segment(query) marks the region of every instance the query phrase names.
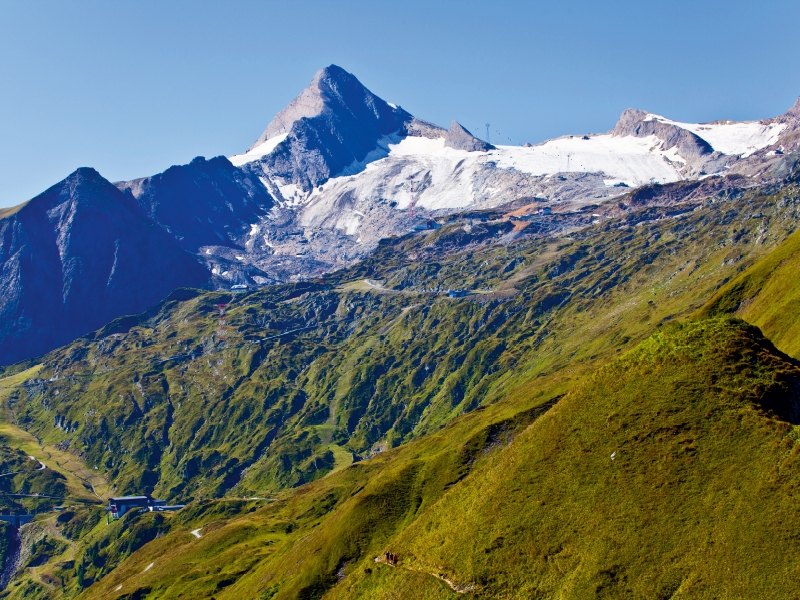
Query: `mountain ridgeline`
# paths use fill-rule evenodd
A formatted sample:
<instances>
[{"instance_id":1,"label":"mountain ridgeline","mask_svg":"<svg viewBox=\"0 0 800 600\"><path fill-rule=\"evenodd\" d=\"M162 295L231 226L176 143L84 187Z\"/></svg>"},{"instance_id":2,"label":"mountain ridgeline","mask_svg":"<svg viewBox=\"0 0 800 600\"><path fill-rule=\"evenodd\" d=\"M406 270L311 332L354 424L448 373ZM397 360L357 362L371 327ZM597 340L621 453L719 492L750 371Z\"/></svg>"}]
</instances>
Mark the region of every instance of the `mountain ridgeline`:
<instances>
[{"instance_id":1,"label":"mountain ridgeline","mask_svg":"<svg viewBox=\"0 0 800 600\"><path fill-rule=\"evenodd\" d=\"M151 177L113 184L85 167L24 205L0 213L3 324L0 359L20 363L0 368L0 456L4 513L37 513L30 523L0 525L0 598L224 599L527 598L790 598L800 586L797 504L800 448L800 285L797 281L800 211L796 107L779 118L737 125L738 139L723 121L696 126L629 109L609 134L566 137L529 147L490 146L454 121L446 131L378 98L347 72L334 66L322 70L243 155L195 160ZM131 511L114 520L102 510L107 497L144 494L186 507L176 511ZM561 151L569 151L584 171L561 170Z\"/></svg>"}]
</instances>

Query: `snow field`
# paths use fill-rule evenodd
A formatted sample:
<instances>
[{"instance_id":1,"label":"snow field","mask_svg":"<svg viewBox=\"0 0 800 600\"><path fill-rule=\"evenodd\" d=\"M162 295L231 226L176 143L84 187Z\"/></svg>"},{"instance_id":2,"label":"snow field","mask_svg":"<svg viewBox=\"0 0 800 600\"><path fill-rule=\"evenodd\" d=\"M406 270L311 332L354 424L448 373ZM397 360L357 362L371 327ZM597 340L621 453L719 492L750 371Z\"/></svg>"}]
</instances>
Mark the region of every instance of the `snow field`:
<instances>
[{"instance_id":1,"label":"snow field","mask_svg":"<svg viewBox=\"0 0 800 600\"><path fill-rule=\"evenodd\" d=\"M708 142L714 150L730 155L749 156L757 151L775 143L782 131L786 128L786 124L773 123L768 125L757 122L735 122L700 124L692 124L677 122L655 114L648 114L644 121L654 120L659 122L676 126L689 131Z\"/></svg>"},{"instance_id":2,"label":"snow field","mask_svg":"<svg viewBox=\"0 0 800 600\"><path fill-rule=\"evenodd\" d=\"M274 137L267 140L258 146L254 148L245 154L229 157L230 162L236 166L241 166L249 162L251 162L269 154L282 142L288 137L288 132Z\"/></svg>"}]
</instances>

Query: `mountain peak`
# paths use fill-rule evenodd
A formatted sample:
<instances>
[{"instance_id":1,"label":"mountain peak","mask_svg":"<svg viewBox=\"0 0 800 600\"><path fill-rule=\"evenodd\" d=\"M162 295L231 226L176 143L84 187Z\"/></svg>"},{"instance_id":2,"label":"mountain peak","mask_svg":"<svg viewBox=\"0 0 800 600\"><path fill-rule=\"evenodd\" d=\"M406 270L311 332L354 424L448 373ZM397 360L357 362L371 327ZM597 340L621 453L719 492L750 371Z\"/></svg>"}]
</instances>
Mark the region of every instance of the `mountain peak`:
<instances>
[{"instance_id":1,"label":"mountain peak","mask_svg":"<svg viewBox=\"0 0 800 600\"><path fill-rule=\"evenodd\" d=\"M610 133L617 136L630 136L642 138L653 135L662 140L664 151L673 148L677 148L679 154L685 158L695 158L711 154L715 151L709 143L692 132L670 122L663 122L658 118L647 118L651 113L636 109L628 108L622 114L616 125Z\"/></svg>"},{"instance_id":2,"label":"mountain peak","mask_svg":"<svg viewBox=\"0 0 800 600\"><path fill-rule=\"evenodd\" d=\"M99 172L95 169L91 167L79 167L68 177L73 177L77 176L90 179L97 179L102 177Z\"/></svg>"},{"instance_id":3,"label":"mountain peak","mask_svg":"<svg viewBox=\"0 0 800 600\"><path fill-rule=\"evenodd\" d=\"M346 81L350 79L356 79L353 75L337 65L333 64L320 70L315 74L314 80L329 80L327 81L338 80Z\"/></svg>"},{"instance_id":4,"label":"mountain peak","mask_svg":"<svg viewBox=\"0 0 800 600\"><path fill-rule=\"evenodd\" d=\"M612 132L620 132L629 129L630 127L643 121L649 113L638 109L630 108L626 108L622 113Z\"/></svg>"},{"instance_id":5,"label":"mountain peak","mask_svg":"<svg viewBox=\"0 0 800 600\"><path fill-rule=\"evenodd\" d=\"M268 153L258 155L260 167L286 183L292 183L307 191L362 160L377 147L378 141L387 135L399 133L412 118L410 114L397 106L391 105L372 93L352 74L335 65L330 65L316 73L310 84L276 116L248 152L260 147L269 140L273 140Z\"/></svg>"},{"instance_id":6,"label":"mountain peak","mask_svg":"<svg viewBox=\"0 0 800 600\"><path fill-rule=\"evenodd\" d=\"M367 89L355 76L338 66L333 64L318 71L308 86L283 110L275 116L264 132L250 149L254 148L269 139L280 135L290 133L295 123L300 120L318 117L326 113L380 121L391 121L395 130L399 124L398 114L406 112L401 109L392 107Z\"/></svg>"},{"instance_id":7,"label":"mountain peak","mask_svg":"<svg viewBox=\"0 0 800 600\"><path fill-rule=\"evenodd\" d=\"M61 183L75 185L85 185L91 183L102 182L110 184L97 170L91 167L79 167L65 178Z\"/></svg>"}]
</instances>

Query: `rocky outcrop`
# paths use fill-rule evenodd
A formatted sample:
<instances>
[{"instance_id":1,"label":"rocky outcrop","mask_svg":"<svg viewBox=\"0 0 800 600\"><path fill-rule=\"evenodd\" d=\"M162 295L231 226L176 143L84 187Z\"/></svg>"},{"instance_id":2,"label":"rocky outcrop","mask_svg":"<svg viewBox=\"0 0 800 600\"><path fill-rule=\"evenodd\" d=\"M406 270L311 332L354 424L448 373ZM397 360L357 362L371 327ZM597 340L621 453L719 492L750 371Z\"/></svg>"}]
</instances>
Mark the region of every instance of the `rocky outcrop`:
<instances>
[{"instance_id":1,"label":"rocky outcrop","mask_svg":"<svg viewBox=\"0 0 800 600\"><path fill-rule=\"evenodd\" d=\"M422 137L430 139L434 139L446 137L448 131L443 128L426 121L414 117L404 123L400 131L400 135L407 136Z\"/></svg>"},{"instance_id":2,"label":"rocky outcrop","mask_svg":"<svg viewBox=\"0 0 800 600\"><path fill-rule=\"evenodd\" d=\"M7 364L41 354L99 327L118 316L140 312L156 303L177 287L204 285L211 275L191 254L182 249L170 235L147 218L131 196L127 196L91 168L81 168L0 221L0 364Z\"/></svg>"},{"instance_id":3,"label":"rocky outcrop","mask_svg":"<svg viewBox=\"0 0 800 600\"><path fill-rule=\"evenodd\" d=\"M654 119L647 120L648 112L629 108L624 111L615 127L611 130L610 134L622 136L647 137L653 135L660 139L664 142L663 150L677 148L678 154L686 160L695 160L714 153L713 148L703 139L691 132L671 124L661 122Z\"/></svg>"},{"instance_id":4,"label":"rocky outcrop","mask_svg":"<svg viewBox=\"0 0 800 600\"><path fill-rule=\"evenodd\" d=\"M495 148L494 146L475 137L465 128L456 121L452 121L449 130L445 139L445 146L459 150L474 151L487 151Z\"/></svg>"},{"instance_id":5,"label":"rocky outcrop","mask_svg":"<svg viewBox=\"0 0 800 600\"><path fill-rule=\"evenodd\" d=\"M190 164L171 167L161 174L128 182L116 183L117 187L134 198L145 214L173 236L183 248L196 253L201 246L233 246L249 229L249 224L258 222L259 218L265 216L274 203L262 182L256 177L233 166L227 158L220 156L209 160L202 157L195 158Z\"/></svg>"},{"instance_id":6,"label":"rocky outcrop","mask_svg":"<svg viewBox=\"0 0 800 600\"><path fill-rule=\"evenodd\" d=\"M794 104L785 114L786 117L793 117L800 120L800 98L799 96Z\"/></svg>"},{"instance_id":7,"label":"rocky outcrop","mask_svg":"<svg viewBox=\"0 0 800 600\"><path fill-rule=\"evenodd\" d=\"M794 152L800 150L800 99L799 97L792 107L783 114L775 118L764 121L764 123L769 123L774 122L786 125L778 140L769 150L778 150L783 153Z\"/></svg>"}]
</instances>

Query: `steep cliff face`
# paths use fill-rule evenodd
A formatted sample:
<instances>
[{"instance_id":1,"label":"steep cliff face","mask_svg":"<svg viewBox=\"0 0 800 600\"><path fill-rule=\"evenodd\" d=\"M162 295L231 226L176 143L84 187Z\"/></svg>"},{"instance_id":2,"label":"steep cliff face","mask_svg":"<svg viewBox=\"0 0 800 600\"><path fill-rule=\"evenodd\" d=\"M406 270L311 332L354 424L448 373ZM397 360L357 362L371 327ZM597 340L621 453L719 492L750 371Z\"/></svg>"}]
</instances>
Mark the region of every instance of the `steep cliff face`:
<instances>
[{"instance_id":1,"label":"steep cliff face","mask_svg":"<svg viewBox=\"0 0 800 600\"><path fill-rule=\"evenodd\" d=\"M126 196L92 168L81 168L0 221L0 363L6 364L45 352L103 324L119 315L138 312L150 306L179 286L200 286L208 280L209 274L191 255L179 247L173 238L146 217L131 198Z\"/></svg>"}]
</instances>

